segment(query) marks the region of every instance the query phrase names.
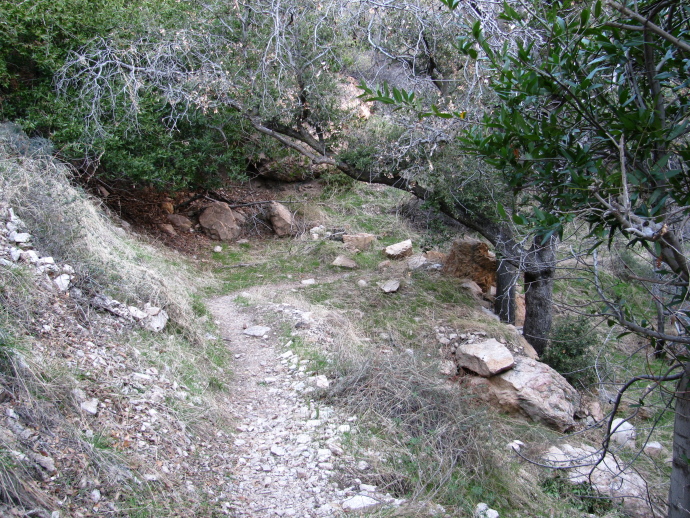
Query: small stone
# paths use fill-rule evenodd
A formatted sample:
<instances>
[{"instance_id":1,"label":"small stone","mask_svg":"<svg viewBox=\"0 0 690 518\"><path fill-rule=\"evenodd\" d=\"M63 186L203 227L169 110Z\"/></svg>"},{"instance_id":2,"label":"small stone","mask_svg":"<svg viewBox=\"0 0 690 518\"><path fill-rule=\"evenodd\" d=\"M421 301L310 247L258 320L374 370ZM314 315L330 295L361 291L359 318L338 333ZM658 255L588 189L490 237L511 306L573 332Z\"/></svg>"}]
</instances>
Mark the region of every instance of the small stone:
<instances>
[{"instance_id":1,"label":"small stone","mask_svg":"<svg viewBox=\"0 0 690 518\"><path fill-rule=\"evenodd\" d=\"M361 511L368 510L372 510L380 506L382 504L377 500L368 496L362 495L357 495L346 500L342 504L342 509L346 512Z\"/></svg>"},{"instance_id":2,"label":"small stone","mask_svg":"<svg viewBox=\"0 0 690 518\"><path fill-rule=\"evenodd\" d=\"M159 332L163 330L169 318L167 314L164 310L160 310L156 315L150 316L144 320L144 327L149 330L155 332ZM159 309L157 308L151 308L154 309Z\"/></svg>"},{"instance_id":3,"label":"small stone","mask_svg":"<svg viewBox=\"0 0 690 518\"><path fill-rule=\"evenodd\" d=\"M311 442L311 436L310 436L306 434L301 434L297 436L296 440L297 444L307 444Z\"/></svg>"},{"instance_id":4,"label":"small stone","mask_svg":"<svg viewBox=\"0 0 690 518\"><path fill-rule=\"evenodd\" d=\"M330 451L336 456L341 456L344 454L344 450L341 447L334 443L328 443L327 445Z\"/></svg>"},{"instance_id":5,"label":"small stone","mask_svg":"<svg viewBox=\"0 0 690 518\"><path fill-rule=\"evenodd\" d=\"M277 445L273 445L270 449L270 452L274 455L279 456L283 456L287 453L285 449L285 448L282 447Z\"/></svg>"},{"instance_id":6,"label":"small stone","mask_svg":"<svg viewBox=\"0 0 690 518\"><path fill-rule=\"evenodd\" d=\"M400 287L400 282L396 280L388 280L380 285L381 290L385 293L393 293L398 291Z\"/></svg>"},{"instance_id":7,"label":"small stone","mask_svg":"<svg viewBox=\"0 0 690 518\"><path fill-rule=\"evenodd\" d=\"M646 444L644 448L644 453L651 457L658 457L662 454L663 448L659 442L654 441Z\"/></svg>"},{"instance_id":8,"label":"small stone","mask_svg":"<svg viewBox=\"0 0 690 518\"><path fill-rule=\"evenodd\" d=\"M326 376L324 375L317 375L315 378L315 387L319 389L325 389L329 388L330 384L330 382Z\"/></svg>"},{"instance_id":9,"label":"small stone","mask_svg":"<svg viewBox=\"0 0 690 518\"><path fill-rule=\"evenodd\" d=\"M308 279L306 279L301 281L301 284L307 286L316 284L316 280L312 278Z\"/></svg>"},{"instance_id":10,"label":"small stone","mask_svg":"<svg viewBox=\"0 0 690 518\"><path fill-rule=\"evenodd\" d=\"M14 231L9 234L8 239L10 242L19 243L26 243L30 241L32 236L28 233L20 233L16 231Z\"/></svg>"},{"instance_id":11,"label":"small stone","mask_svg":"<svg viewBox=\"0 0 690 518\"><path fill-rule=\"evenodd\" d=\"M268 334L272 330L268 327L264 326L252 326L242 331L246 335L256 337L262 337Z\"/></svg>"},{"instance_id":12,"label":"small stone","mask_svg":"<svg viewBox=\"0 0 690 518\"><path fill-rule=\"evenodd\" d=\"M62 274L53 279L53 281L57 287L60 292L66 292L69 288L71 280L71 276L67 274Z\"/></svg>"},{"instance_id":13,"label":"small stone","mask_svg":"<svg viewBox=\"0 0 690 518\"><path fill-rule=\"evenodd\" d=\"M499 518L499 513L494 510L489 508L489 506L485 503L479 503L476 507L474 514L474 518Z\"/></svg>"},{"instance_id":14,"label":"small stone","mask_svg":"<svg viewBox=\"0 0 690 518\"><path fill-rule=\"evenodd\" d=\"M221 253L223 250L222 246L218 245L214 247L213 252L217 253Z\"/></svg>"},{"instance_id":15,"label":"small stone","mask_svg":"<svg viewBox=\"0 0 690 518\"><path fill-rule=\"evenodd\" d=\"M357 285L361 288L367 287L368 285L367 281L363 279L361 279L357 281Z\"/></svg>"},{"instance_id":16,"label":"small stone","mask_svg":"<svg viewBox=\"0 0 690 518\"><path fill-rule=\"evenodd\" d=\"M621 446L633 448L635 447L636 431L633 424L621 418L617 418L612 422L611 429L611 440Z\"/></svg>"},{"instance_id":17,"label":"small stone","mask_svg":"<svg viewBox=\"0 0 690 518\"><path fill-rule=\"evenodd\" d=\"M96 415L98 412L98 407L99 403L98 399L94 398L87 401L85 401L80 404L80 408L84 411L92 415Z\"/></svg>"},{"instance_id":18,"label":"small stone","mask_svg":"<svg viewBox=\"0 0 690 518\"><path fill-rule=\"evenodd\" d=\"M343 255L339 255L331 264L333 266L337 266L342 268L353 269L357 268L357 263L353 260Z\"/></svg>"},{"instance_id":19,"label":"small stone","mask_svg":"<svg viewBox=\"0 0 690 518\"><path fill-rule=\"evenodd\" d=\"M128 309L132 317L136 319L137 320L142 320L147 317L148 317L148 314L134 306L129 306Z\"/></svg>"},{"instance_id":20,"label":"small stone","mask_svg":"<svg viewBox=\"0 0 690 518\"><path fill-rule=\"evenodd\" d=\"M338 427L338 431L341 433L345 433L350 432L351 428L350 425L344 424L346 425L341 425Z\"/></svg>"},{"instance_id":21,"label":"small stone","mask_svg":"<svg viewBox=\"0 0 690 518\"><path fill-rule=\"evenodd\" d=\"M20 260L21 256L21 250L18 249L13 247L14 248L10 248L10 257L13 262L17 262Z\"/></svg>"},{"instance_id":22,"label":"small stone","mask_svg":"<svg viewBox=\"0 0 690 518\"><path fill-rule=\"evenodd\" d=\"M515 440L510 443L506 445L507 448L516 452L519 452L525 445L522 441L516 440Z\"/></svg>"}]
</instances>

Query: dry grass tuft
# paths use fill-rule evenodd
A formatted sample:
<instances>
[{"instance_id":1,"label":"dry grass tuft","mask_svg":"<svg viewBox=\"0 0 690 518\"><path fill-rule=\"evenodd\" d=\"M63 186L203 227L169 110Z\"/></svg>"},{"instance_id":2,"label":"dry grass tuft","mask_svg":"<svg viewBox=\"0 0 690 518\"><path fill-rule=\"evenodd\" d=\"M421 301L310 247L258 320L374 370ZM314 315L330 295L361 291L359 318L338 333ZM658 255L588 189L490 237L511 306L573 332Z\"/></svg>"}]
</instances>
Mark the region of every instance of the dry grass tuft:
<instances>
[{"instance_id":1,"label":"dry grass tuft","mask_svg":"<svg viewBox=\"0 0 690 518\"><path fill-rule=\"evenodd\" d=\"M377 473L374 482L399 495L411 495L413 499L434 497L442 502L456 501L458 496L449 494L458 490L458 476L463 476L462 485L469 485L473 479L484 480L491 461L482 445L486 438L485 412L454 387L443 381L432 364L418 361L406 354L371 357L367 360L339 365L341 372L326 397L330 401L347 407L360 416L376 430L377 441L387 443L383 451L388 452L384 462L375 468Z\"/></svg>"}]
</instances>

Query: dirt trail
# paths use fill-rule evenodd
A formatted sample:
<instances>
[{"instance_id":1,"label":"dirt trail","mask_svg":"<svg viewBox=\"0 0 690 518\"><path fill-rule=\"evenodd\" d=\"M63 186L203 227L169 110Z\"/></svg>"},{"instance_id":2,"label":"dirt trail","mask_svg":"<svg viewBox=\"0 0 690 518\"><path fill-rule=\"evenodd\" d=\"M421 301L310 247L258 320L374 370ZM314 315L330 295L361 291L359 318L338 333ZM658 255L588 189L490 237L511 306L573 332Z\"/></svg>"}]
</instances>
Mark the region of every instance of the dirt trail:
<instances>
[{"instance_id":1,"label":"dirt trail","mask_svg":"<svg viewBox=\"0 0 690 518\"><path fill-rule=\"evenodd\" d=\"M236 462L232 473L231 504L235 517L297 516L302 517L339 516L350 500L361 493L361 487L338 488L332 477L343 463L356 463L355 459L345 456L340 444L343 434L354 428L354 418L339 414L332 408L316 404L304 396L326 381L324 376L317 377L309 374L309 361L297 357L282 343L274 328L262 337L247 336L243 328L249 324L267 326L275 314L294 323L308 321L311 315L285 304L265 306L259 312L254 308L241 308L234 302L235 295L211 300L209 306L235 359L235 377L230 386L232 405L230 410L236 420L236 431L231 453ZM369 495L380 505L391 498L376 494L375 490Z\"/></svg>"}]
</instances>

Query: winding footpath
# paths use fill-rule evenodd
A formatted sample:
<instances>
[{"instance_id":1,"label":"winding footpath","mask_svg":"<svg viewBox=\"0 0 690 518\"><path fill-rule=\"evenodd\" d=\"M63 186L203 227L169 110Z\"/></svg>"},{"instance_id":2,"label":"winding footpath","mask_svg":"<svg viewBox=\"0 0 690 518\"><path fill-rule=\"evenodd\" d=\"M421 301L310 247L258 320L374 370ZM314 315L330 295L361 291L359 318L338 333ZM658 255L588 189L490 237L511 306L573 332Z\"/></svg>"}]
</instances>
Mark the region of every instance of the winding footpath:
<instances>
[{"instance_id":1,"label":"winding footpath","mask_svg":"<svg viewBox=\"0 0 690 518\"><path fill-rule=\"evenodd\" d=\"M356 417L339 414L338 410L310 399L308 394L329 384L325 376L310 375L310 361L297 356L271 326L276 327L276 319L306 327L314 325L311 314L284 304L248 308L237 306L235 294L212 300L209 307L235 360L235 376L230 386L233 402L230 411L235 421L236 432L232 439L231 457L235 460L231 477L229 512L238 517L258 517L287 516L310 517L339 516L345 511L368 511L384 506L399 506L404 502L377 491L375 486L364 484L357 478L347 477L345 473L364 473L368 468L367 462L345 455L342 444L345 434L356 433Z\"/></svg>"}]
</instances>

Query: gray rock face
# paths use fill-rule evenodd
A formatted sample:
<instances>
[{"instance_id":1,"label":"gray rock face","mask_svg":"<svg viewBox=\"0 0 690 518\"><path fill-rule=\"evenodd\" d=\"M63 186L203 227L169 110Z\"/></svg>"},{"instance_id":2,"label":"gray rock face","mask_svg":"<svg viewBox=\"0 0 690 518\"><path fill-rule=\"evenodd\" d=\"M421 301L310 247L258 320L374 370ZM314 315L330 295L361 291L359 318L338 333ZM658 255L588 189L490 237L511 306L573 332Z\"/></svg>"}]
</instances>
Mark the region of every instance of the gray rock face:
<instances>
[{"instance_id":1,"label":"gray rock face","mask_svg":"<svg viewBox=\"0 0 690 518\"><path fill-rule=\"evenodd\" d=\"M574 414L579 405L579 394L560 374L547 365L528 358L515 357L515 368L489 378L476 378L472 381L480 391L484 391L489 400L507 412L518 412L563 432L574 426Z\"/></svg>"},{"instance_id":2,"label":"gray rock face","mask_svg":"<svg viewBox=\"0 0 690 518\"><path fill-rule=\"evenodd\" d=\"M270 206L270 210L269 217L275 233L280 237L291 235L294 233L293 224L294 223L292 213L283 205L273 201Z\"/></svg>"},{"instance_id":3,"label":"gray rock face","mask_svg":"<svg viewBox=\"0 0 690 518\"><path fill-rule=\"evenodd\" d=\"M384 253L388 259L401 259L408 256L412 255L413 251L412 244L411 240L406 240L389 246L384 249Z\"/></svg>"},{"instance_id":4,"label":"gray rock face","mask_svg":"<svg viewBox=\"0 0 690 518\"><path fill-rule=\"evenodd\" d=\"M468 343L460 345L456 351L456 360L459 366L470 370L484 377L490 377L510 369L515 365L515 361L510 351L502 344L493 338L479 343Z\"/></svg>"},{"instance_id":5,"label":"gray rock face","mask_svg":"<svg viewBox=\"0 0 690 518\"><path fill-rule=\"evenodd\" d=\"M638 475L630 470L624 470L611 453L606 455L603 460L599 462L601 453L597 449L586 445L574 446L563 444L558 447L552 446L544 456L544 460L554 467L562 468L568 466L574 466L566 471L569 480L573 485L584 484L591 484L594 490L621 503L627 514L637 518L654 517L647 496L647 486L644 480Z\"/></svg>"},{"instance_id":6,"label":"gray rock face","mask_svg":"<svg viewBox=\"0 0 690 518\"><path fill-rule=\"evenodd\" d=\"M234 213L225 203L218 202L211 205L204 210L199 217L199 223L206 234L213 239L227 241L235 239L240 235L240 228L235 218Z\"/></svg>"}]
</instances>

